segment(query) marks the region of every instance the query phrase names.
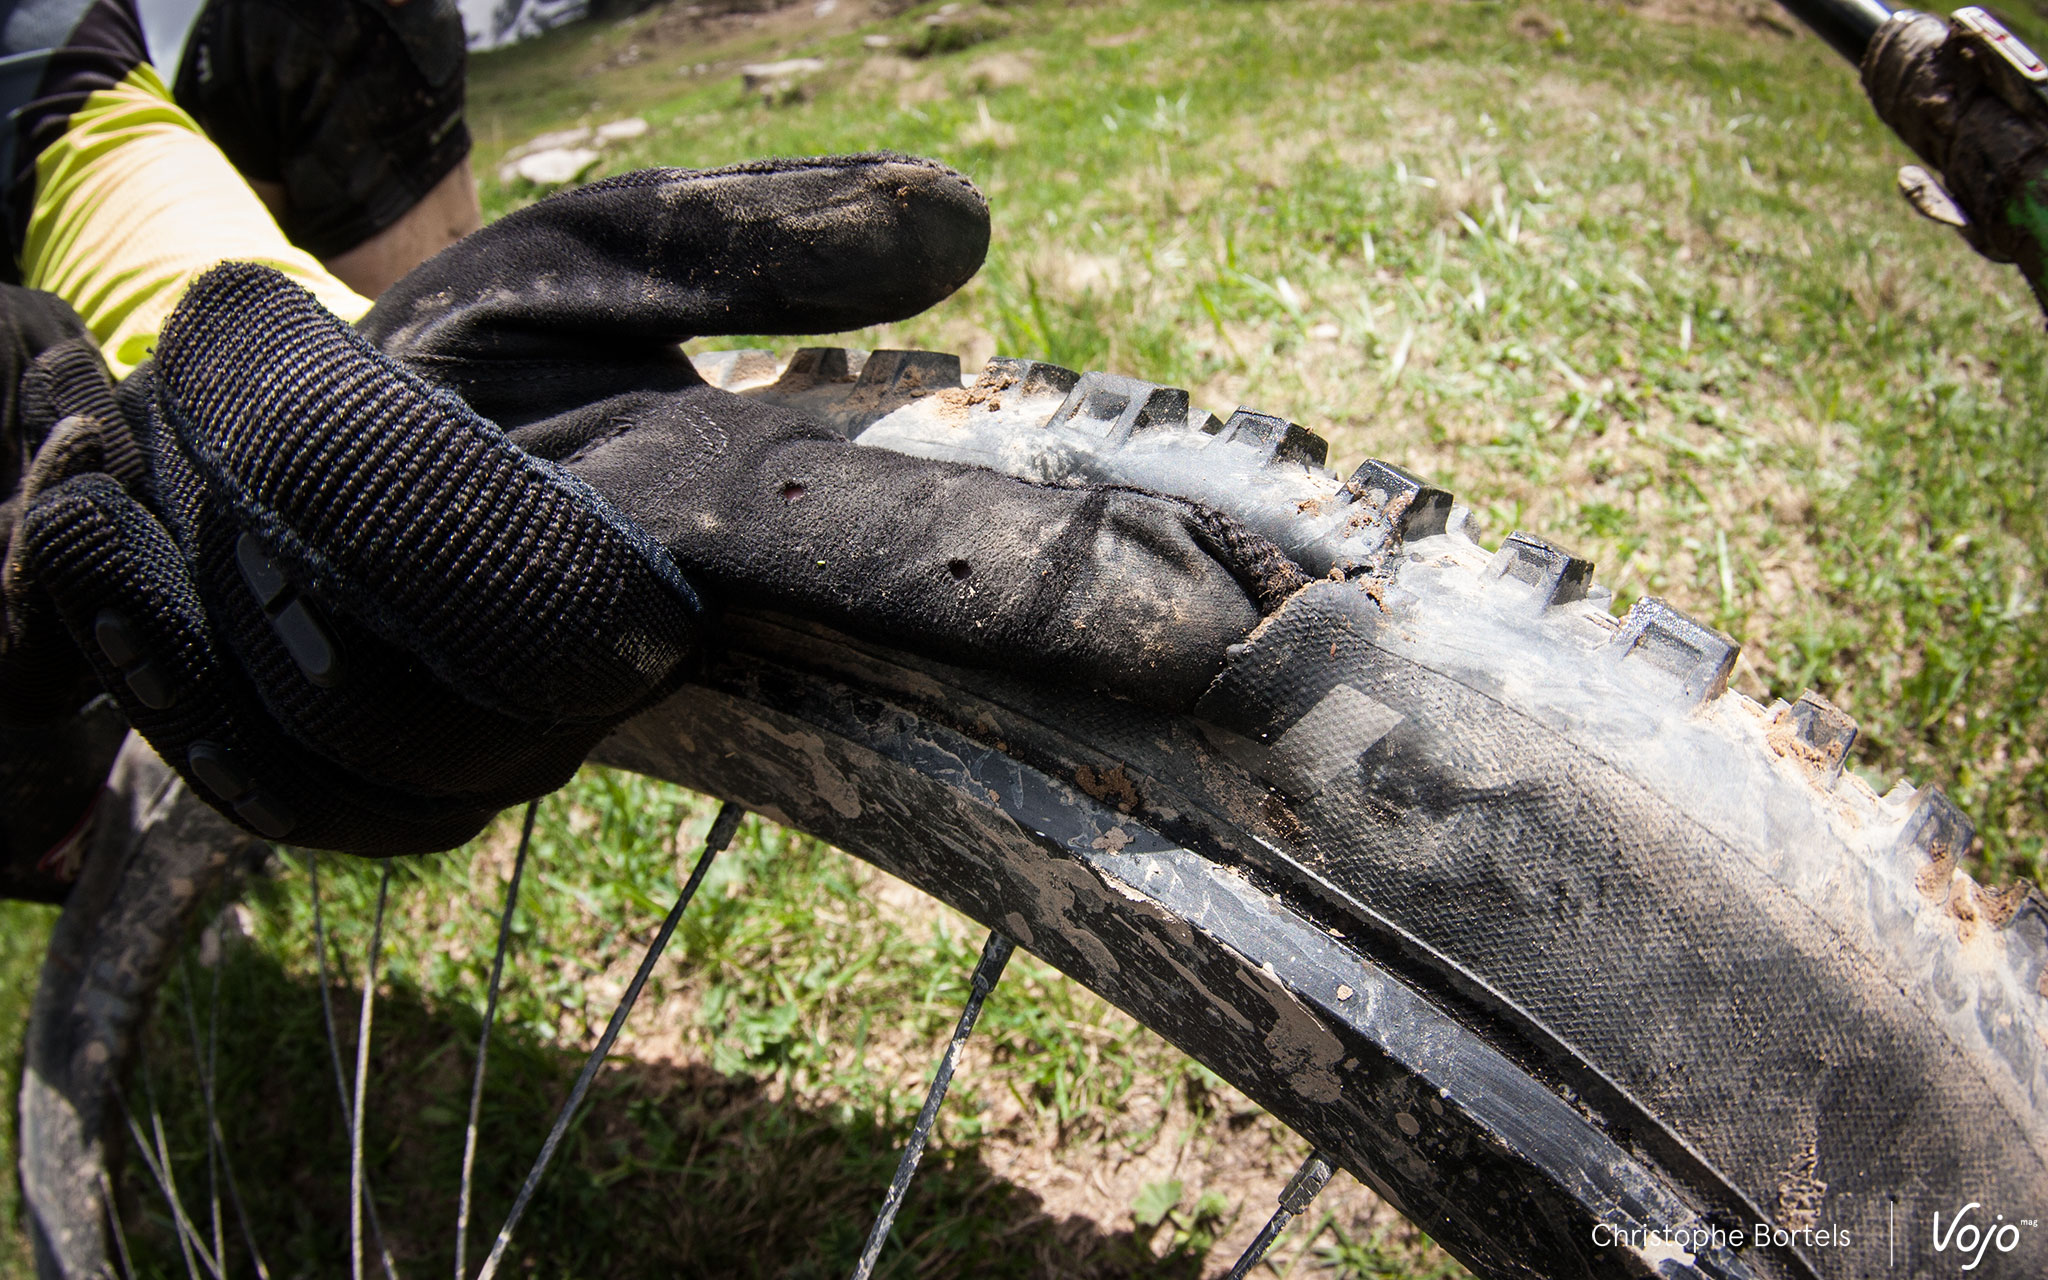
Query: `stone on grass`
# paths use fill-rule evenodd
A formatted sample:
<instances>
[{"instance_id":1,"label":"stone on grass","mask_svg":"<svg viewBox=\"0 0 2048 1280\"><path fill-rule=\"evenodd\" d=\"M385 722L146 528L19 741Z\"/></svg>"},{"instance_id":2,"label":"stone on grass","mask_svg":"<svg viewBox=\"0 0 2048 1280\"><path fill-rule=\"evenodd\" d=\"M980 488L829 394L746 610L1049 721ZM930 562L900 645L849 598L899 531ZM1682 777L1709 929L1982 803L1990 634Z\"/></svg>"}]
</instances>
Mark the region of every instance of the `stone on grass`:
<instances>
[{"instance_id":1,"label":"stone on grass","mask_svg":"<svg viewBox=\"0 0 2048 1280\"><path fill-rule=\"evenodd\" d=\"M565 186L582 180L598 162L604 148L644 137L652 128L644 118L630 117L594 126L582 126L543 133L505 152L498 169L499 181L508 184L521 180L543 187Z\"/></svg>"},{"instance_id":2,"label":"stone on grass","mask_svg":"<svg viewBox=\"0 0 2048 1280\"><path fill-rule=\"evenodd\" d=\"M601 152L592 148L551 148L523 156L500 170L501 179L519 178L538 186L564 186L578 181L601 160Z\"/></svg>"},{"instance_id":3,"label":"stone on grass","mask_svg":"<svg viewBox=\"0 0 2048 1280\"><path fill-rule=\"evenodd\" d=\"M599 146L628 141L642 137L650 131L650 126L645 119L637 116L614 121L595 127L595 140Z\"/></svg>"},{"instance_id":4,"label":"stone on grass","mask_svg":"<svg viewBox=\"0 0 2048 1280\"><path fill-rule=\"evenodd\" d=\"M772 105L793 101L803 96L803 79L825 68L826 62L817 58L795 58L769 63L747 64L740 68L744 90L749 93L758 93L766 104Z\"/></svg>"},{"instance_id":5,"label":"stone on grass","mask_svg":"<svg viewBox=\"0 0 2048 1280\"><path fill-rule=\"evenodd\" d=\"M795 80L824 69L826 64L822 59L805 57L766 63L746 64L740 68L744 88L749 91L756 91L773 82Z\"/></svg>"}]
</instances>

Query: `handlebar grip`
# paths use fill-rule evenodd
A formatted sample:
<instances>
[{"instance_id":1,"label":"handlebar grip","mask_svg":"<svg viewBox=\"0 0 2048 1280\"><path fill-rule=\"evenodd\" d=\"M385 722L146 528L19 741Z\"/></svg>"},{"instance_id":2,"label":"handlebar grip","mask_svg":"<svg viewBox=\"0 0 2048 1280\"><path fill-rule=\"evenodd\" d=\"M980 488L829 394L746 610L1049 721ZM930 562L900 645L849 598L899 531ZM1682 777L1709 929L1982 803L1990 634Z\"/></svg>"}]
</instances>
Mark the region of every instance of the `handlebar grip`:
<instances>
[{"instance_id":1,"label":"handlebar grip","mask_svg":"<svg viewBox=\"0 0 2048 1280\"><path fill-rule=\"evenodd\" d=\"M1873 35L1892 15L1892 9L1881 0L1779 0L1780 4L1854 65L1859 65Z\"/></svg>"}]
</instances>

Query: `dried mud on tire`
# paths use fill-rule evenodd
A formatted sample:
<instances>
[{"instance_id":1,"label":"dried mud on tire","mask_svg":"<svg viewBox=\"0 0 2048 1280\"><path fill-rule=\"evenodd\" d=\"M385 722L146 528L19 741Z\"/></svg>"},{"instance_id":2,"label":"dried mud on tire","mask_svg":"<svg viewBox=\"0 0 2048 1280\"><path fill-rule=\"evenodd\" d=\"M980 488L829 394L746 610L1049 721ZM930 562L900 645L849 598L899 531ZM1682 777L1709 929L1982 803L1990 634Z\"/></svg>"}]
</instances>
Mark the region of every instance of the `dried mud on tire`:
<instances>
[{"instance_id":1,"label":"dried mud on tire","mask_svg":"<svg viewBox=\"0 0 2048 1280\"><path fill-rule=\"evenodd\" d=\"M924 859L906 874L998 928L1018 897L1049 902L1027 928L1075 935L1060 964L1206 1061L1241 1053L1231 1080L1348 1165L1483 1275L1718 1274L1852 1276L1940 1266L1931 1226L1975 1201L1986 1220L2036 1217L2048 1199L2048 909L2033 889L1988 890L1957 869L1973 829L1938 789L1873 792L1843 765L1856 725L1816 694L1765 707L1726 687L1736 642L1655 599L1614 618L1587 562L1520 532L1490 551L1476 544L1451 496L1382 461L1335 476L1322 439L1283 418L1242 409L1219 418L1172 387L1000 358L969 380L946 354L805 349L784 361L756 351L698 357L711 381L829 420L865 445L982 465L1040 481L1124 483L1209 501L1268 535L1319 577L1240 646L1193 718L1178 720L932 666L762 619L734 648L759 664L742 699L750 716L795 669L823 682L789 708L841 686L874 700L836 732L889 760L939 751L943 791L977 812L956 837L893 856L843 813L787 815L877 860ZM1058 882L983 893L970 847L1006 829L1062 851ZM1087 915L1082 883L1181 921L1175 938L1102 943L1118 927ZM1596 1246L1594 1223L1707 1241L1706 1248ZM2023 1229L2002 1274L2042 1274L2048 1245ZM1231 978L1211 981L1189 957L1210 945L1234 954ZM1176 963L1134 979L1131 954L1174 952ZM1053 808L1093 811L1063 835L1046 825ZM842 759L865 797L878 762ZM1034 772L1058 797L1012 801ZM623 753L643 768L674 752L652 746ZM1220 901L1264 904L1234 925ZM660 742L660 715L627 736ZM993 774L970 764L979 750L1004 762Z\"/></svg>"},{"instance_id":2,"label":"dried mud on tire","mask_svg":"<svg viewBox=\"0 0 2048 1280\"><path fill-rule=\"evenodd\" d=\"M1484 550L1448 494L1385 462L1333 475L1323 440L1285 419L1242 409L1219 419L1173 387L1001 358L968 381L948 354L811 349L698 355L707 380L830 421L865 445L970 463L1049 483L1113 482L1206 501L1264 533L1317 576L1238 646L1192 716L1159 715L1113 696L950 668L776 616L735 611L699 678L605 742L595 758L719 796L836 843L1002 932L1167 1036L1371 1186L1483 1277L1574 1280L1619 1276L1794 1277L1949 1274L1963 1262L1933 1223L2012 1224L1975 1275L2048 1275L2042 1233L2016 1225L2048 1206L2048 906L2035 890L1986 890L1958 869L1973 829L1937 789L1876 794L1841 766L1856 726L1816 696L1764 707L1726 688L1735 642L1654 599L1614 618L1587 562L1522 533ZM35 1008L23 1098L23 1181L46 1275L85 1274L109 1253L89 1171L104 1157L107 1094L197 887L227 866L187 839L171 787L103 885L68 906ZM161 903L163 873L187 866L184 897Z\"/></svg>"}]
</instances>

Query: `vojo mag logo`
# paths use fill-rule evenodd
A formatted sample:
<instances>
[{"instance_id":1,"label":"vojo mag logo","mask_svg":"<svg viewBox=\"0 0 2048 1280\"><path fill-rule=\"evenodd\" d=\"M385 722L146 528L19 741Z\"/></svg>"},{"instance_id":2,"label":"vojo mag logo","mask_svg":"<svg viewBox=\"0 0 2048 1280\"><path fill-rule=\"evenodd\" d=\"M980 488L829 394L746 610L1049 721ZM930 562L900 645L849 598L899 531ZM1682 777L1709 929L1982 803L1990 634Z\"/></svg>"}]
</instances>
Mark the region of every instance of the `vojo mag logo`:
<instances>
[{"instance_id":1,"label":"vojo mag logo","mask_svg":"<svg viewBox=\"0 0 2048 1280\"><path fill-rule=\"evenodd\" d=\"M1987 1220L1980 1202L1970 1201L1946 1219L1938 1210L1934 1215L1932 1227L1932 1244L1935 1255L1954 1258L1961 1262L1960 1271L1973 1271L1989 1256L2011 1253L2020 1246L2023 1231L2038 1229L2038 1219L2007 1220L2001 1215L1993 1215Z\"/></svg>"}]
</instances>

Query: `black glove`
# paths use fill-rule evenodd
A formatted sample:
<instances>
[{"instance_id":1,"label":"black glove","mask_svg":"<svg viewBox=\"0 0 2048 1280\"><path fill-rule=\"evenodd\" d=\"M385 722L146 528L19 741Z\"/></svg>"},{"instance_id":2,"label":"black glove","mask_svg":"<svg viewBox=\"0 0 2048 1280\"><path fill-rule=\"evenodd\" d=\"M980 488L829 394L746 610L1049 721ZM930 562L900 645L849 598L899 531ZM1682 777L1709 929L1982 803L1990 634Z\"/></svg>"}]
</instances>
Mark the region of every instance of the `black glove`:
<instances>
[{"instance_id":1,"label":"black glove","mask_svg":"<svg viewBox=\"0 0 2048 1280\"><path fill-rule=\"evenodd\" d=\"M386 293L358 328L392 355L506 427L521 447L570 467L654 538L717 600L778 608L954 661L1062 676L1170 708L1190 707L1220 668L1223 652L1304 579L1278 549L1221 514L1178 500L1129 490L1058 488L852 445L830 428L702 384L674 344L687 337L719 333L818 333L866 325L877 312L912 313L961 284L979 265L988 237L985 206L967 180L930 162L859 157L752 165L713 173L643 172L551 199L509 216L421 267ZM921 184L947 198L883 245L864 228L897 223L900 204Z\"/></svg>"},{"instance_id":2,"label":"black glove","mask_svg":"<svg viewBox=\"0 0 2048 1280\"><path fill-rule=\"evenodd\" d=\"M2039 89L2017 72L1999 46L2012 48L2012 58L2031 58L2021 45L1959 21L1956 25L1928 14L1900 9L1873 36L1862 61L1862 80L1878 114L1941 178L1939 184L1912 165L1900 171L1901 190L1923 215L1956 227L1968 243L1990 261L2016 264L2044 308L2048 310L2048 106Z\"/></svg>"},{"instance_id":3,"label":"black glove","mask_svg":"<svg viewBox=\"0 0 2048 1280\"><path fill-rule=\"evenodd\" d=\"M1185 706L1220 666L1221 655L1299 575L1276 551L1217 516L1143 494L1055 489L854 447L831 433L704 387L675 343L706 332L815 332L908 317L951 292L977 268L988 238L985 206L964 178L926 162L876 157L632 175L541 202L451 248L394 288L360 328L399 362L380 355L273 271L227 266L196 283L164 332L156 365L123 385L124 422L146 408L150 487L140 503L107 473L80 473L41 493L22 524L29 573L8 601L46 593L108 686L163 755L255 831L300 843L383 854L444 847L468 837L498 808L560 784L605 730L678 684L703 622L694 582L725 599L778 606L967 661L1057 670ZM72 379L57 398L70 411L103 390Z\"/></svg>"},{"instance_id":4,"label":"black glove","mask_svg":"<svg viewBox=\"0 0 2048 1280\"><path fill-rule=\"evenodd\" d=\"M0 622L0 647L22 679L0 683L0 898L61 899L76 874L81 835L127 728L45 601L36 601L36 609L10 610ZM73 309L51 294L0 284L0 496L0 599L13 572L15 533L23 510L53 466L89 438L66 424L55 433L44 379L26 376L38 358L54 352L89 353L92 341ZM133 479L140 476L140 454L130 453L104 462Z\"/></svg>"}]
</instances>

